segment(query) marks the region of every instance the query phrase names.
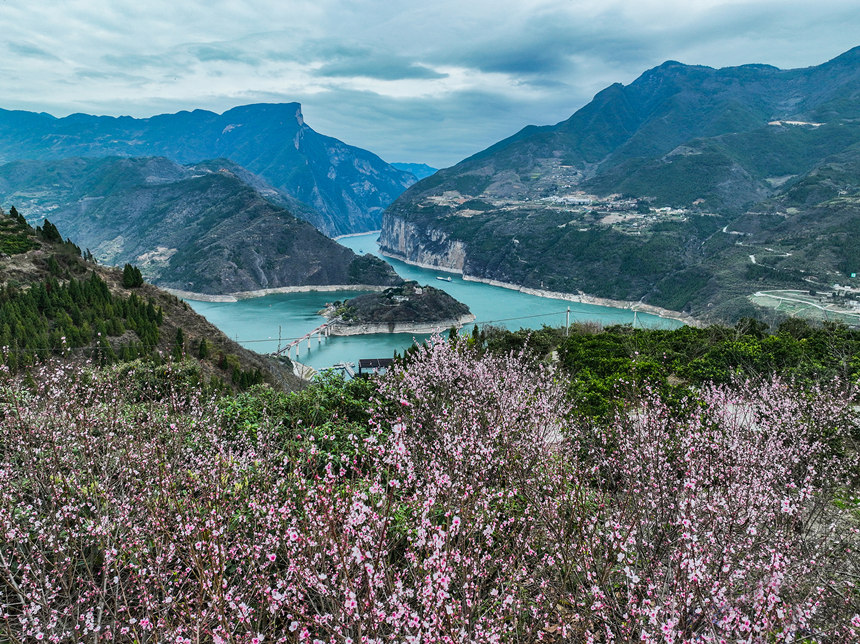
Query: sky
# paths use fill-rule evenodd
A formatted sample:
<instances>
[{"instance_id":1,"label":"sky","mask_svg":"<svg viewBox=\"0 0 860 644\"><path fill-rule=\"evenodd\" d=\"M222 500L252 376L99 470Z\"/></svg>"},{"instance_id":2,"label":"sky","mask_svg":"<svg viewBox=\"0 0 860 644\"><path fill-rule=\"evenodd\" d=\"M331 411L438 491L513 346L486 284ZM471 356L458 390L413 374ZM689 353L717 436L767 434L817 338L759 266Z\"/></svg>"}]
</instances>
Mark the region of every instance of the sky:
<instances>
[{"instance_id":1,"label":"sky","mask_svg":"<svg viewBox=\"0 0 860 644\"><path fill-rule=\"evenodd\" d=\"M0 107L66 115L77 112L142 117L198 108L221 112L240 104L301 101L306 123L315 130L372 151L390 162L417 162L445 168L530 124L551 124L564 120L612 82L630 83L644 71L668 60L719 67L755 62L790 68L818 65L860 44L860 1L847 0L427 0L423 2L390 0L63 0L58 2L0 0Z\"/></svg>"}]
</instances>

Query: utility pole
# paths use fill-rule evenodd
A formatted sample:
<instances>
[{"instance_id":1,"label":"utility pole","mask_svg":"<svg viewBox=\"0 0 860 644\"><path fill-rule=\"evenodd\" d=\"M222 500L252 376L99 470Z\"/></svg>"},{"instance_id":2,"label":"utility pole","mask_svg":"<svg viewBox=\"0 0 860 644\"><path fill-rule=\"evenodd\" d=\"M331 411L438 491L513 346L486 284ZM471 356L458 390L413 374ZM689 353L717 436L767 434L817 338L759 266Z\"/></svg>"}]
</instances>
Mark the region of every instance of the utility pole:
<instances>
[{"instance_id":1,"label":"utility pole","mask_svg":"<svg viewBox=\"0 0 860 644\"><path fill-rule=\"evenodd\" d=\"M566 316L565 334L566 338L569 334L570 316L570 308L569 306L567 307Z\"/></svg>"}]
</instances>

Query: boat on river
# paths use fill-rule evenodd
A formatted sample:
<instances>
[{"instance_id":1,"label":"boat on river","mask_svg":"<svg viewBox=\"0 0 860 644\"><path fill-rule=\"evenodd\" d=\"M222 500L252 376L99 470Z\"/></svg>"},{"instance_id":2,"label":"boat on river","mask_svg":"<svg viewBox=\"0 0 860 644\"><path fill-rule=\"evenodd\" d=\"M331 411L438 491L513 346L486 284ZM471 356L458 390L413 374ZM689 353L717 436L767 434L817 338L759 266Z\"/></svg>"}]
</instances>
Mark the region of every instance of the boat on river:
<instances>
[{"instance_id":1,"label":"boat on river","mask_svg":"<svg viewBox=\"0 0 860 644\"><path fill-rule=\"evenodd\" d=\"M445 277L441 276L437 276L436 279L439 280L448 282L452 282L452 278L449 276Z\"/></svg>"}]
</instances>

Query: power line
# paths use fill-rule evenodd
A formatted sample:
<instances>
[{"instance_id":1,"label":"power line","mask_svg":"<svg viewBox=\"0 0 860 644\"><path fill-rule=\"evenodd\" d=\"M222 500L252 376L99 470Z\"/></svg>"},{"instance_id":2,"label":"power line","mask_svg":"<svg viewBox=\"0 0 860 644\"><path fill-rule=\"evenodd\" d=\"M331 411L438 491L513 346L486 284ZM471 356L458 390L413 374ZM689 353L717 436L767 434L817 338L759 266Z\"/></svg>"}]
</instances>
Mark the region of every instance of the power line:
<instances>
[{"instance_id":1,"label":"power line","mask_svg":"<svg viewBox=\"0 0 860 644\"><path fill-rule=\"evenodd\" d=\"M47 347L28 347L14 351L7 348L5 353L10 354L32 353L41 351L58 352L66 352L103 351L107 348L90 345L82 347L59 347L55 346ZM566 310L552 312L488 320L474 321L469 324L481 326L497 323L539 318L567 314ZM234 339L233 341L240 344L252 344L269 342L274 343L289 343L308 338L308 334L292 337L249 339ZM158 348L162 345L157 344L153 345L143 344L137 341L131 341L128 345L147 350ZM123 343L111 348L120 348L127 343ZM3 347L0 347L0 354L4 353ZM119 336L108 336L118 338Z\"/></svg>"},{"instance_id":2,"label":"power line","mask_svg":"<svg viewBox=\"0 0 860 644\"><path fill-rule=\"evenodd\" d=\"M540 314L499 319L494 320L478 321L473 322L472 324L483 325L500 322L515 321L515 320L528 319L540 317L545 317L566 314L567 310L562 310L562 311Z\"/></svg>"},{"instance_id":3,"label":"power line","mask_svg":"<svg viewBox=\"0 0 860 644\"><path fill-rule=\"evenodd\" d=\"M475 321L468 324L482 326L502 322L507 322L519 320L530 319L566 314L566 310L561 311L513 317L488 320ZM242 344L246 344L266 342L277 342L276 338L268 338L264 339L236 339L235 341ZM307 339L308 334L296 337L284 337L280 338L281 342L289 343L294 341Z\"/></svg>"}]
</instances>

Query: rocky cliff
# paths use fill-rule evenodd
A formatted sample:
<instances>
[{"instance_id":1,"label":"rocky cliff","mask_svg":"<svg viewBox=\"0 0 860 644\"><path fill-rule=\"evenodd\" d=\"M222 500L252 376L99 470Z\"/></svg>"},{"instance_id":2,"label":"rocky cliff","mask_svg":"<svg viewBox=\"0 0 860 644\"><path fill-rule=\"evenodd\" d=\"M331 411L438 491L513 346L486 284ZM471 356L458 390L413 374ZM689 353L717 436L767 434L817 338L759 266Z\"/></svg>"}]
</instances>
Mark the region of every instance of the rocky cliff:
<instances>
[{"instance_id":1,"label":"rocky cliff","mask_svg":"<svg viewBox=\"0 0 860 644\"><path fill-rule=\"evenodd\" d=\"M450 235L440 230L422 227L418 224L406 221L395 216L389 216L384 219L379 239L380 249L383 254L426 268L439 268L446 271L463 273L466 256L466 246L463 241L452 239Z\"/></svg>"}]
</instances>

